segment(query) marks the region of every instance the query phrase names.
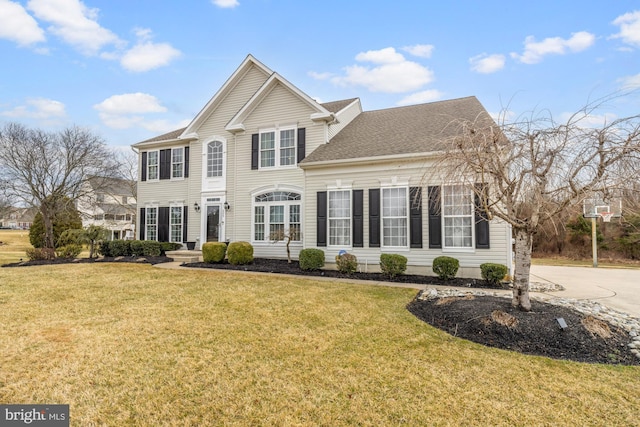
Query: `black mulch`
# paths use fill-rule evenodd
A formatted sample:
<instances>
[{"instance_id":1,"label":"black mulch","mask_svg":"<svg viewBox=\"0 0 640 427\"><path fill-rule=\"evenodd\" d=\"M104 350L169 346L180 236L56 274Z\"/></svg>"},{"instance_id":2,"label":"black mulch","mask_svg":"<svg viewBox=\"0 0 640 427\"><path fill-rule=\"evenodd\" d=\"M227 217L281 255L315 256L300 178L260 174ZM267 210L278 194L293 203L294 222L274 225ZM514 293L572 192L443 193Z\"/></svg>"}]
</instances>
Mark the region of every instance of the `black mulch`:
<instances>
[{"instance_id":1,"label":"black mulch","mask_svg":"<svg viewBox=\"0 0 640 427\"><path fill-rule=\"evenodd\" d=\"M58 258L51 260L23 261L1 265L4 267L21 267L46 265L67 264L105 263L103 262L116 263L145 263L154 265L160 263L171 262L174 260L165 256L145 256L135 257L132 256L128 257L103 257L90 259L88 258L68 259L64 258Z\"/></svg>"},{"instance_id":2,"label":"black mulch","mask_svg":"<svg viewBox=\"0 0 640 427\"><path fill-rule=\"evenodd\" d=\"M328 277L340 279L353 279L377 281L383 281L399 283L412 283L424 285L440 285L475 288L488 288L492 287L486 281L477 279L456 278L446 281L441 279L436 276L412 275L402 275L391 278L380 273L370 273L356 272L352 274L344 274L334 270L305 271L301 270L297 261L288 262L286 260L255 258L252 264L246 265L232 265L227 262L210 264L201 262L184 264L187 267L191 267L235 270L298 275L303 276Z\"/></svg>"}]
</instances>

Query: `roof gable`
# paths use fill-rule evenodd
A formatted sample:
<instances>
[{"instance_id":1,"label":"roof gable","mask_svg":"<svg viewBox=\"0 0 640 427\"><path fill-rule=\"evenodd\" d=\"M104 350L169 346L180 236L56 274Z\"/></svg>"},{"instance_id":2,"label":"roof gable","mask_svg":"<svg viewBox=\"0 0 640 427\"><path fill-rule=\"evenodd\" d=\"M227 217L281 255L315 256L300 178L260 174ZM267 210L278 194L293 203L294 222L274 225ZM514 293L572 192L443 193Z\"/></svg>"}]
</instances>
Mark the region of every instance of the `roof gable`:
<instances>
[{"instance_id":1,"label":"roof gable","mask_svg":"<svg viewBox=\"0 0 640 427\"><path fill-rule=\"evenodd\" d=\"M261 71L265 74L265 78L274 72L251 55L248 55L242 63L210 100L205 106L183 131L180 136L180 138L188 139L192 137L198 129L222 101L225 97L237 84L250 69L254 67Z\"/></svg>"},{"instance_id":2,"label":"roof gable","mask_svg":"<svg viewBox=\"0 0 640 427\"><path fill-rule=\"evenodd\" d=\"M310 115L310 119L316 121L324 121L333 120L333 113L329 111L285 79L277 73L274 72L259 89L228 123L225 129L230 132L239 132L245 130L244 122L251 113L269 94L279 84L310 107L315 112Z\"/></svg>"}]
</instances>

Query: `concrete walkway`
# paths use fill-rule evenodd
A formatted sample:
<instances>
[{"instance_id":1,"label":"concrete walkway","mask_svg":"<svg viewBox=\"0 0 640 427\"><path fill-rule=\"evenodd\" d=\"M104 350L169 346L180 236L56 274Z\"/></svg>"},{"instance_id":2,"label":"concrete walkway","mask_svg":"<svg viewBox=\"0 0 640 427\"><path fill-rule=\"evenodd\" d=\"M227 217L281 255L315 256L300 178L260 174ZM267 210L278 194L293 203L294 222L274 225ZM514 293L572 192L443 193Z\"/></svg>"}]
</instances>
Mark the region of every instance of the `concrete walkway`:
<instances>
[{"instance_id":1,"label":"concrete walkway","mask_svg":"<svg viewBox=\"0 0 640 427\"><path fill-rule=\"evenodd\" d=\"M550 298L554 297L596 301L606 306L629 314L636 317L640 317L640 269L605 268L550 266L532 265L530 278L531 282L553 283L561 285L566 289L562 291L531 294L543 298ZM425 285L413 284L404 284L389 282L378 282L347 279L339 279L344 282L420 289L424 289ZM156 264L157 268L180 268L180 262ZM337 279L313 276L306 276L310 279L332 281ZM237 273L268 274L273 277L273 273L243 272ZM432 286L436 288L447 288L443 286ZM504 294L512 291L505 290ZM224 270L230 272L235 270Z\"/></svg>"}]
</instances>

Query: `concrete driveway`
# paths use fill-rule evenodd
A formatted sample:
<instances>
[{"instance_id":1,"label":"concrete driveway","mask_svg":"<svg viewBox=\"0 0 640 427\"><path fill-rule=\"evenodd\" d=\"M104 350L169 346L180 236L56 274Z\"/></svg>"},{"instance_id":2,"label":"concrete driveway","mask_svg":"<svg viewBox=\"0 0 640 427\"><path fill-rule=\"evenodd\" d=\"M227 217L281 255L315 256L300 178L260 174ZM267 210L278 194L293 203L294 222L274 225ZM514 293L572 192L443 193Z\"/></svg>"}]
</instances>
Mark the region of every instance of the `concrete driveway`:
<instances>
[{"instance_id":1,"label":"concrete driveway","mask_svg":"<svg viewBox=\"0 0 640 427\"><path fill-rule=\"evenodd\" d=\"M640 317L640 269L607 268L550 266L531 265L530 281L535 282L548 282L562 285L565 289L564 291L552 292L546 295L557 297L597 301L608 307L622 311L636 317Z\"/></svg>"}]
</instances>

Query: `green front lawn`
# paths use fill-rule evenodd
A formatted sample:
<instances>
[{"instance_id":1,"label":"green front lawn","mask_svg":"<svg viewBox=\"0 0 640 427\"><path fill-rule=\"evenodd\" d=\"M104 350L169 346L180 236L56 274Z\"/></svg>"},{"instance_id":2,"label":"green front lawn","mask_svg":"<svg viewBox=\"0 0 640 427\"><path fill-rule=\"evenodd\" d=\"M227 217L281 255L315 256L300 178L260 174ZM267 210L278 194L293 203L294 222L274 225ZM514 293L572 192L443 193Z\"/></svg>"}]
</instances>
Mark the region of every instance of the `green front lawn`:
<instances>
[{"instance_id":1,"label":"green front lawn","mask_svg":"<svg viewBox=\"0 0 640 427\"><path fill-rule=\"evenodd\" d=\"M407 312L404 306L416 295L414 290L218 271L165 270L145 265L93 264L0 269L0 403L70 403L72 425L285 425L636 425L640 403L640 367L613 367L558 361L487 348L448 335L420 321Z\"/></svg>"}]
</instances>

